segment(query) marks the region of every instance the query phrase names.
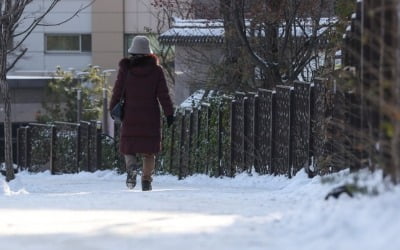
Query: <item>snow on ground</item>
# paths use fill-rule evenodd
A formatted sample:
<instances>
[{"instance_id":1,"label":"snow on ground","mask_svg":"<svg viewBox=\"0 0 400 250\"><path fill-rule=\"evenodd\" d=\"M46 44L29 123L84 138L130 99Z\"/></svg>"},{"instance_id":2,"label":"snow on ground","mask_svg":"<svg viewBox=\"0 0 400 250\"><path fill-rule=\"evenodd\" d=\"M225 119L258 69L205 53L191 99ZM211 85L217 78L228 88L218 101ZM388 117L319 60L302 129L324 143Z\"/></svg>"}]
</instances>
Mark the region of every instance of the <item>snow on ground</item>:
<instances>
[{"instance_id":1,"label":"snow on ground","mask_svg":"<svg viewBox=\"0 0 400 250\"><path fill-rule=\"evenodd\" d=\"M357 195L354 199L342 194L339 199L324 200L327 193L333 188L350 179L346 171L327 178L316 177L312 179L307 178L305 173L300 173L290 180L284 177L240 175L233 179L226 178L220 179L199 175L180 181L171 176L154 176L153 192L141 192L140 189L126 190L124 182L126 177L110 171L101 171L94 173L52 176L48 173L32 174L25 172L19 173L14 181L7 183L0 176L0 250L7 250L93 250L111 249L120 250L131 249L158 250L214 249L241 250L264 249L295 250L348 250L358 249L369 250L400 250L400 187L383 186L379 173L366 180L362 178L358 182L381 192L378 196ZM332 180L326 184L322 184L321 180Z\"/></svg>"}]
</instances>

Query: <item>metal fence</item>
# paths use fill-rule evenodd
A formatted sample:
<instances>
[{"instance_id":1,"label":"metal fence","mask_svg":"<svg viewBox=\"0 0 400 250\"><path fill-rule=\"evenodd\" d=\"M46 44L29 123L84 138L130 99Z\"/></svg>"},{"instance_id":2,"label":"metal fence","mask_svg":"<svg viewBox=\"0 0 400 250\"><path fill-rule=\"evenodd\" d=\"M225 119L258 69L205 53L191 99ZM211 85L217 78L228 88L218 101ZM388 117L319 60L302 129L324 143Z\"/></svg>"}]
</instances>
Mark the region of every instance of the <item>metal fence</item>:
<instances>
[{"instance_id":1,"label":"metal fence","mask_svg":"<svg viewBox=\"0 0 400 250\"><path fill-rule=\"evenodd\" d=\"M163 152L158 158L158 169L164 172L169 172L177 175L181 178L196 173L203 173L212 176L233 176L239 173L246 172L250 173L254 171L261 174L282 174L290 177L303 168L312 166L317 173L323 172L320 164L326 155L326 111L327 79L316 79L314 83L294 82L292 86L277 86L275 91L260 89L256 92L246 93L239 92L232 96L226 96L219 94L211 95L204 98L201 103L189 109L181 110L176 117L176 121L170 129L164 129Z\"/></svg>"},{"instance_id":2,"label":"metal fence","mask_svg":"<svg viewBox=\"0 0 400 250\"><path fill-rule=\"evenodd\" d=\"M400 182L400 125L398 121L399 99L399 88L400 42L399 29L400 25L399 2L394 0L380 1L370 0L357 1L357 7L344 37L343 56L343 64L352 74L352 78L355 95L351 113L353 126L356 130L350 139L359 146L354 150L357 158L352 168L368 167L372 169L381 168L396 181Z\"/></svg>"},{"instance_id":3,"label":"metal fence","mask_svg":"<svg viewBox=\"0 0 400 250\"><path fill-rule=\"evenodd\" d=\"M276 91L260 89L256 92L246 93L238 92L233 95L225 95L221 93L208 94L201 102L191 108L178 110L174 124L170 128L163 126L162 152L157 156L156 172L173 174L182 178L197 173L213 176L234 176L239 173L279 174L291 177L301 169L312 167L315 173L324 173L326 168L322 163L329 152L327 148L326 129L327 107L328 81L324 79L317 79L312 83L294 82L292 86L277 86ZM120 173L125 171L122 157L118 152L119 138L103 135L97 122L83 122L76 123L55 122L51 124L43 124L31 123L18 129L17 134L17 163L20 168L35 172L49 170L54 174L65 173L75 173L81 171L94 171L100 169L117 169ZM118 136L120 127L116 123L114 134Z\"/></svg>"},{"instance_id":4,"label":"metal fence","mask_svg":"<svg viewBox=\"0 0 400 250\"><path fill-rule=\"evenodd\" d=\"M80 171L93 171L100 169L101 157L101 128L99 128L97 122L83 122L77 123L55 122L51 124L30 123L26 126L21 127L17 129L17 164L20 169L37 172L49 170L52 174L69 173L76 173Z\"/></svg>"}]
</instances>

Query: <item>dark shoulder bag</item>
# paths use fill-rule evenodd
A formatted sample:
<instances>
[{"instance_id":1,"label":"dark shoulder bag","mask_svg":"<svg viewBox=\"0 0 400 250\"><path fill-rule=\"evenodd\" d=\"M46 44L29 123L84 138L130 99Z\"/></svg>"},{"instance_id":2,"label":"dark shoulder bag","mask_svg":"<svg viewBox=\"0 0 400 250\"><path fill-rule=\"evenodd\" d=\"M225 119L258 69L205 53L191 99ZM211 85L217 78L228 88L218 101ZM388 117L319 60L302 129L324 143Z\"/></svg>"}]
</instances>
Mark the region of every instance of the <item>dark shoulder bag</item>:
<instances>
[{"instance_id":1,"label":"dark shoulder bag","mask_svg":"<svg viewBox=\"0 0 400 250\"><path fill-rule=\"evenodd\" d=\"M111 116L114 121L118 123L121 123L123 119L124 114L123 109L124 111L125 96L124 98L125 86L126 83L124 83L121 95L119 100L117 103L112 109L110 113Z\"/></svg>"}]
</instances>

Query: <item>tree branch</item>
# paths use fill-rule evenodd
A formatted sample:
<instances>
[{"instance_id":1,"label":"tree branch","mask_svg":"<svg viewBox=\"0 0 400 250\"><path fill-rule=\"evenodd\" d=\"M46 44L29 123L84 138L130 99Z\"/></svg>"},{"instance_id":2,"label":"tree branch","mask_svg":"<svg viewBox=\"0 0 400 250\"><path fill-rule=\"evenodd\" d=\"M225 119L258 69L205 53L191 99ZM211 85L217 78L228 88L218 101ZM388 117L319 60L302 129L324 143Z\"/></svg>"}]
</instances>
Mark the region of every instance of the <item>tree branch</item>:
<instances>
[{"instance_id":1,"label":"tree branch","mask_svg":"<svg viewBox=\"0 0 400 250\"><path fill-rule=\"evenodd\" d=\"M21 58L24 56L28 49L26 48L24 48L21 52L13 61L6 69L6 72L10 71L20 59Z\"/></svg>"},{"instance_id":2,"label":"tree branch","mask_svg":"<svg viewBox=\"0 0 400 250\"><path fill-rule=\"evenodd\" d=\"M96 0L92 0L89 4L82 6L81 4L81 7L70 17L58 23L49 24L39 23L38 26L56 26L61 25L71 20L75 17L79 15L80 11L81 12L92 5L95 1Z\"/></svg>"},{"instance_id":3,"label":"tree branch","mask_svg":"<svg viewBox=\"0 0 400 250\"><path fill-rule=\"evenodd\" d=\"M240 13L239 9L237 5L236 1L234 1L234 10L233 8L236 29L239 35L239 37L252 59L255 64L259 66L265 73L268 69L269 63L263 60L260 56L256 55L256 54L251 47L250 43L248 40L246 32L245 20L243 20L243 16L241 19L239 12Z\"/></svg>"}]
</instances>

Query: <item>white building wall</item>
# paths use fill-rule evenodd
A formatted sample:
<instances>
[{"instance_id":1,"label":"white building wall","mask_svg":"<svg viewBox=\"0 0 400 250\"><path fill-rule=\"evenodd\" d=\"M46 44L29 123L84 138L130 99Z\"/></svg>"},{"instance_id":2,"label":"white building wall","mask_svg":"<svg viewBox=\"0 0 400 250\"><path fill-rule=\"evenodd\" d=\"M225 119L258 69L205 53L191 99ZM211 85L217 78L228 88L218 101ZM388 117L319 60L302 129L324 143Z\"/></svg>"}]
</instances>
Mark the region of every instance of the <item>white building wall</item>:
<instances>
[{"instance_id":1,"label":"white building wall","mask_svg":"<svg viewBox=\"0 0 400 250\"><path fill-rule=\"evenodd\" d=\"M67 22L56 26L40 26L35 29L23 43L23 47L28 48L28 50L24 57L17 63L10 74L14 74L18 71L48 71L52 72L58 65L65 69L74 68L78 70L84 68L93 61L93 53L88 52L78 53L45 53L45 33L68 34L92 34L96 31L97 37L101 34L96 30L94 32L92 23L93 19L92 6L90 6ZM151 5L151 1L147 0L117 0L123 2L124 8L124 13L119 13L123 18L124 25L123 30L118 30L120 36L127 34L147 33L149 31L157 32L157 25L159 21L157 16L158 10ZM49 24L53 24L61 22L73 16L76 11L82 7L87 5L93 0L64 0L59 2L56 6L45 18L43 22ZM24 16L27 20L22 22L17 32L24 30L31 22L33 17L43 13L46 8L51 2L51 0L36 0L27 6ZM103 15L107 19L108 15L113 15L115 11L109 8L97 13ZM107 30L106 23L103 30ZM106 64L115 64L114 61ZM123 50L120 54L123 55Z\"/></svg>"},{"instance_id":2,"label":"white building wall","mask_svg":"<svg viewBox=\"0 0 400 250\"><path fill-rule=\"evenodd\" d=\"M50 33L65 34L69 33L78 34L84 33L91 34L91 7L88 7L68 22L55 26L40 26L35 29L23 43L23 47L27 48L28 50L24 57L20 59L13 69L11 75L17 71L54 71L56 66L58 65L65 69L74 68L79 70L84 68L91 63L91 52L79 53L45 53L45 34ZM70 0L66 1L60 1L57 5L46 17L42 22L48 24L54 24L59 23L74 15L78 9L89 4L91 0ZM49 0L36 0L27 6L24 16L26 19L20 26L16 32L22 31L33 20L30 17L36 16L42 13L51 1ZM18 41L17 37L14 42Z\"/></svg>"},{"instance_id":3,"label":"white building wall","mask_svg":"<svg viewBox=\"0 0 400 250\"><path fill-rule=\"evenodd\" d=\"M117 69L119 60L123 57L123 40L125 34L145 33L150 29L157 32L157 10L151 5L149 0L98 0L82 11L67 22L56 26L38 26L23 43L22 48L28 48L27 52L17 63L8 75L35 75L28 72L54 72L57 66L61 66L65 70L72 69L80 70L85 69L89 64L98 65L104 69L111 68ZM45 52L45 34L92 34L92 52L76 52L72 53L62 52ZM27 122L35 120L36 111L41 110L41 102L44 96L40 94L40 100L29 97L38 96L37 92L43 94L43 89L33 90L29 89L25 90L17 86L12 91L13 121ZM45 18L42 23L51 24L56 24L64 21L74 15L78 9L88 5L93 0L62 0L56 6ZM31 23L34 17L44 13L51 0L34 0L26 8L20 24L16 32L20 32L26 29ZM23 102L18 98L22 91L27 91L33 95L27 95ZM109 83L113 85L116 73L109 78ZM0 119L4 115L1 103L0 105ZM18 36L13 42L18 43ZM13 59L10 55L9 62Z\"/></svg>"},{"instance_id":4,"label":"white building wall","mask_svg":"<svg viewBox=\"0 0 400 250\"><path fill-rule=\"evenodd\" d=\"M151 1L147 0L137 0L133 1L126 0L125 3L125 7L126 11L125 16L125 33L131 33L135 34L140 33L144 33L149 30L154 31L152 32L157 32L157 26L158 20L157 16L158 10L151 5Z\"/></svg>"}]
</instances>

